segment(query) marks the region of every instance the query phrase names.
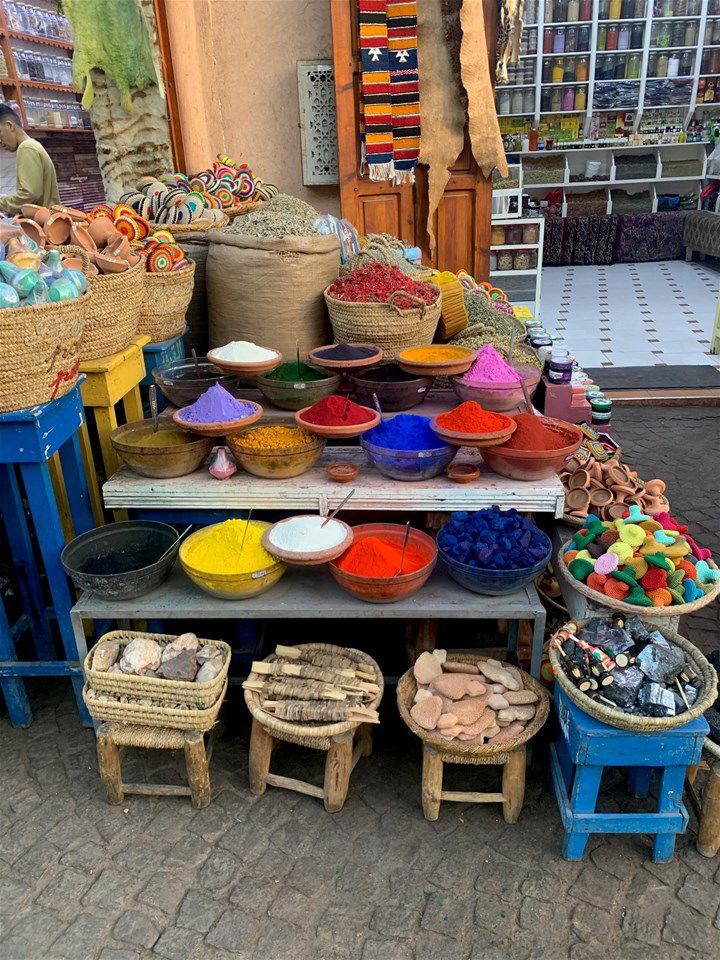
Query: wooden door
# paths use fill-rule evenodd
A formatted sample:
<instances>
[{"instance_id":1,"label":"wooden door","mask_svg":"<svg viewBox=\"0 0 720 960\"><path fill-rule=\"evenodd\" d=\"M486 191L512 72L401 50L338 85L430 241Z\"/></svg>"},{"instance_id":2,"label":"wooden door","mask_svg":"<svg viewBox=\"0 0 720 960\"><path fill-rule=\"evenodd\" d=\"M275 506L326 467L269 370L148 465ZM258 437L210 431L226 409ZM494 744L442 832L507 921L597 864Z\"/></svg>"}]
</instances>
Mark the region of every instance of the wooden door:
<instances>
[{"instance_id":1,"label":"wooden door","mask_svg":"<svg viewBox=\"0 0 720 960\"><path fill-rule=\"evenodd\" d=\"M488 279L491 206L491 183L480 172L472 156L467 135L463 149L454 166L442 199L433 218L436 241L435 255L431 258L427 233L427 170L420 164L416 169L416 184L395 185L385 181L372 181L360 172L361 163L359 129L360 62L358 46L356 0L330 0L332 24L340 187L342 215L357 227L361 233L387 232L423 249L423 262L441 270L466 269L479 279ZM484 0L484 6L491 74L494 75L494 63L496 8L494 0Z\"/></svg>"}]
</instances>

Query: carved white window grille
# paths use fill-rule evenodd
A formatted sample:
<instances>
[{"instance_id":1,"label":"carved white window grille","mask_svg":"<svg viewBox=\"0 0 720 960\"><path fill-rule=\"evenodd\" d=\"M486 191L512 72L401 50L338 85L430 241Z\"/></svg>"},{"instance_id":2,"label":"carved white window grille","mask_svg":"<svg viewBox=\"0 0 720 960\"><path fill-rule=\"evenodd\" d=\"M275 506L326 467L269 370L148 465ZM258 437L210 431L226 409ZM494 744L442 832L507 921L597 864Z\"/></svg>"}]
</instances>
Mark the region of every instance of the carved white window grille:
<instances>
[{"instance_id":1,"label":"carved white window grille","mask_svg":"<svg viewBox=\"0 0 720 960\"><path fill-rule=\"evenodd\" d=\"M297 68L303 178L304 185L338 184L339 180L338 170L337 137L333 67L331 60L298 61Z\"/></svg>"}]
</instances>

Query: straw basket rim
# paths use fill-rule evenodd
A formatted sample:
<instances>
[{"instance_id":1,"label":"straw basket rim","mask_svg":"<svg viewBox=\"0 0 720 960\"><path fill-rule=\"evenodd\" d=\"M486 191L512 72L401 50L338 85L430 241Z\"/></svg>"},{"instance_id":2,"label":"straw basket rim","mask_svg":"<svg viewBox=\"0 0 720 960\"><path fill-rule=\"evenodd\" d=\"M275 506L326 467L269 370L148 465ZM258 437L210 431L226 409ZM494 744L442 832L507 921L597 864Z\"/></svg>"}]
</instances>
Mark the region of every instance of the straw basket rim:
<instances>
[{"instance_id":1,"label":"straw basket rim","mask_svg":"<svg viewBox=\"0 0 720 960\"><path fill-rule=\"evenodd\" d=\"M148 221L152 235L152 233L159 230L168 230L174 237L190 233L205 233L212 229L219 229L228 225L230 220L224 210L224 218L213 220L207 220L202 217L193 222L186 224L163 224L152 221ZM203 224L198 227L198 223Z\"/></svg>"},{"instance_id":2,"label":"straw basket rim","mask_svg":"<svg viewBox=\"0 0 720 960\"><path fill-rule=\"evenodd\" d=\"M555 567L563 579L578 592L598 605L607 607L625 613L638 615L648 619L659 619L682 616L696 611L714 601L720 594L720 578L715 583L713 589L700 598L692 602L662 607L649 607L630 604L617 600L590 588L572 576L565 562L564 555L565 550L571 541L567 541L560 549L557 554ZM711 569L719 569L712 559L707 562Z\"/></svg>"},{"instance_id":3,"label":"straw basket rim","mask_svg":"<svg viewBox=\"0 0 720 960\"><path fill-rule=\"evenodd\" d=\"M203 732L209 730L215 723L227 691L228 681L226 676L224 684L216 701L209 707L202 709L192 708L185 710L167 707L155 707L132 703L109 703L90 698L88 694L91 687L88 681L84 684L82 694L86 706L92 717L99 720L129 724L133 723L143 726L162 727L181 730L195 730Z\"/></svg>"},{"instance_id":4,"label":"straw basket rim","mask_svg":"<svg viewBox=\"0 0 720 960\"><path fill-rule=\"evenodd\" d=\"M659 732L681 726L702 715L707 708L713 704L717 694L717 676L715 670L699 649L679 633L665 628L662 634L686 653L703 678L703 693L689 710L672 717L640 717L624 713L620 708L614 709L598 703L577 688L567 676L556 650L552 636L549 645L549 656L555 678L569 699L584 712L605 723L617 728L642 732ZM581 628L587 624L591 618L587 618L576 622Z\"/></svg>"},{"instance_id":5,"label":"straw basket rim","mask_svg":"<svg viewBox=\"0 0 720 960\"><path fill-rule=\"evenodd\" d=\"M397 701L400 714L403 720L412 732L421 740L446 755L471 758L496 757L510 753L530 740L543 726L549 714L550 702L549 694L539 681L520 668L516 668L520 672L524 689L528 689L538 695L535 715L520 734L513 740L494 746L467 741L451 740L443 737L435 731L429 731L421 727L412 719L410 712L417 689L417 683L411 667L399 680L397 688ZM448 662L477 663L490 659L479 654L448 653Z\"/></svg>"},{"instance_id":6,"label":"straw basket rim","mask_svg":"<svg viewBox=\"0 0 720 960\"><path fill-rule=\"evenodd\" d=\"M307 740L323 740L355 730L363 721L349 720L321 725L280 720L262 709L260 692L244 689L244 696L246 704L254 719L270 732L293 738L293 742L301 742ZM371 666L376 673L379 690L372 700L362 706L377 710L384 692L384 679L379 666L373 658L358 649L323 643L304 643L296 645L298 649L317 652L335 653L350 657L358 663ZM276 662L279 658L273 653L265 658L263 662ZM251 672L248 679L262 679L262 675Z\"/></svg>"}]
</instances>

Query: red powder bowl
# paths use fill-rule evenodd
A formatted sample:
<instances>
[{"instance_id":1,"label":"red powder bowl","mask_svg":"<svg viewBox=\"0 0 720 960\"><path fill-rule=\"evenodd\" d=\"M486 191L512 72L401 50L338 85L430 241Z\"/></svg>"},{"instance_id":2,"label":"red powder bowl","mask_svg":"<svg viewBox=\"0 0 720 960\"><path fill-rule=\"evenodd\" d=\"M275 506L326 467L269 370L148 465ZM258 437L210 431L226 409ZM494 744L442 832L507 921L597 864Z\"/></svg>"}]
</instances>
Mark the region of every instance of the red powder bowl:
<instances>
[{"instance_id":1,"label":"red powder bowl","mask_svg":"<svg viewBox=\"0 0 720 960\"><path fill-rule=\"evenodd\" d=\"M338 585L356 598L372 603L387 603L396 602L413 595L425 584L435 567L437 560L437 547L434 540L425 533L411 528L408 541L408 545L427 553L427 564L410 573L388 578L367 577L345 571L338 566L339 558L328 564L331 575ZM402 547L406 529L404 525L385 523L369 523L353 527L354 541L355 545L365 537L372 536L388 540Z\"/></svg>"},{"instance_id":2,"label":"red powder bowl","mask_svg":"<svg viewBox=\"0 0 720 960\"><path fill-rule=\"evenodd\" d=\"M566 459L577 451L583 440L583 435L579 428L564 421L540 416L540 420L543 425L566 438L567 443L556 449L535 451L514 449L501 445L482 449L483 460L490 468L500 475L517 480L532 480L548 478L558 473L562 467Z\"/></svg>"}]
</instances>

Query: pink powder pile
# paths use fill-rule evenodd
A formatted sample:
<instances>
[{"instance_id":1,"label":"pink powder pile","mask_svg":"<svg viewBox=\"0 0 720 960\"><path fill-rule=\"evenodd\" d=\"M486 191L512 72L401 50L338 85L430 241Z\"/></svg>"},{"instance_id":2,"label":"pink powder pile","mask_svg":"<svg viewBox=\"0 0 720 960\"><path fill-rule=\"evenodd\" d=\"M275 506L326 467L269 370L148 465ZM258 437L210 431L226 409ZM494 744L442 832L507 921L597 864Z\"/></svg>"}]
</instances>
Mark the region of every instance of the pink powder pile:
<instances>
[{"instance_id":1,"label":"pink powder pile","mask_svg":"<svg viewBox=\"0 0 720 960\"><path fill-rule=\"evenodd\" d=\"M491 344L485 344L477 353L476 360L463 378L463 382L468 384L505 383L517 382L521 379L517 372L505 360Z\"/></svg>"}]
</instances>

